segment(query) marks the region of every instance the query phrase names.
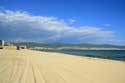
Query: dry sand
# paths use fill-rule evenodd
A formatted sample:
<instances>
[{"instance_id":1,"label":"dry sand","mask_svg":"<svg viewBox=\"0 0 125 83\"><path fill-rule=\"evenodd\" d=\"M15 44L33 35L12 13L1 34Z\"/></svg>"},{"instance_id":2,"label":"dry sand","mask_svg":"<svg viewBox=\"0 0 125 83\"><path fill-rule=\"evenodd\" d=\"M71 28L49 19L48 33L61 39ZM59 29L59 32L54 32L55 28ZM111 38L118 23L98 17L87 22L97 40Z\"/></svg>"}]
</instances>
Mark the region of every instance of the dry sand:
<instances>
[{"instance_id":1,"label":"dry sand","mask_svg":"<svg viewBox=\"0 0 125 83\"><path fill-rule=\"evenodd\" d=\"M26 50L19 50L21 51L15 50L0 50L0 83L125 83L125 62L108 60L99 59L85 58L87 57L71 56L66 54L56 53L46 52L42 52Z\"/></svg>"}]
</instances>

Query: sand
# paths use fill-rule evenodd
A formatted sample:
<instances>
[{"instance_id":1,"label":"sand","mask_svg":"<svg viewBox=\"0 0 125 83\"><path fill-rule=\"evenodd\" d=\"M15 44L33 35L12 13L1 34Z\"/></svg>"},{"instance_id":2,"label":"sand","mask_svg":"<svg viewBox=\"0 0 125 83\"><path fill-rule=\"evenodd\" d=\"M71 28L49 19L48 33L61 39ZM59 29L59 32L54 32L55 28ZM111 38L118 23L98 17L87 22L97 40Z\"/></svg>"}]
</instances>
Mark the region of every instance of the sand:
<instances>
[{"instance_id":1,"label":"sand","mask_svg":"<svg viewBox=\"0 0 125 83\"><path fill-rule=\"evenodd\" d=\"M27 50L0 50L0 83L125 83L125 62L119 61L108 60L100 59L96 59L83 57L70 55L66 54L56 53L46 52L42 52Z\"/></svg>"}]
</instances>

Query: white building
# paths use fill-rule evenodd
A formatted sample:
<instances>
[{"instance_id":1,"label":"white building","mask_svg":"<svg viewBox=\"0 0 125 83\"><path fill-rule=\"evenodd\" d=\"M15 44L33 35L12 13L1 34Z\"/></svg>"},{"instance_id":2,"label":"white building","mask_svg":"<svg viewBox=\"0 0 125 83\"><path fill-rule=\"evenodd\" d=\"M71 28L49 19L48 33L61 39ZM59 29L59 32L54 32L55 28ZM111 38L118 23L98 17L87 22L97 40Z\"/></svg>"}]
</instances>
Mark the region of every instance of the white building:
<instances>
[{"instance_id":1,"label":"white building","mask_svg":"<svg viewBox=\"0 0 125 83\"><path fill-rule=\"evenodd\" d=\"M5 41L4 40L0 40L0 46L4 46Z\"/></svg>"}]
</instances>

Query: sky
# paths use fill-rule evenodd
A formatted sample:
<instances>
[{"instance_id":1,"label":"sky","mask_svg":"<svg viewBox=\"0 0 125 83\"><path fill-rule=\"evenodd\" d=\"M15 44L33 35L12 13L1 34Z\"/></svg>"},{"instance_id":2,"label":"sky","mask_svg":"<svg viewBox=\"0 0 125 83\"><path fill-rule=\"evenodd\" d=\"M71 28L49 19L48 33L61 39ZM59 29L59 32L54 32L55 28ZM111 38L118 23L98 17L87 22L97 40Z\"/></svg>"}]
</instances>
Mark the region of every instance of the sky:
<instances>
[{"instance_id":1,"label":"sky","mask_svg":"<svg viewBox=\"0 0 125 83\"><path fill-rule=\"evenodd\" d=\"M0 0L0 39L2 39L10 41L26 41L43 42L54 43L52 42L67 43L85 43L106 44L125 45L125 0Z\"/></svg>"}]
</instances>

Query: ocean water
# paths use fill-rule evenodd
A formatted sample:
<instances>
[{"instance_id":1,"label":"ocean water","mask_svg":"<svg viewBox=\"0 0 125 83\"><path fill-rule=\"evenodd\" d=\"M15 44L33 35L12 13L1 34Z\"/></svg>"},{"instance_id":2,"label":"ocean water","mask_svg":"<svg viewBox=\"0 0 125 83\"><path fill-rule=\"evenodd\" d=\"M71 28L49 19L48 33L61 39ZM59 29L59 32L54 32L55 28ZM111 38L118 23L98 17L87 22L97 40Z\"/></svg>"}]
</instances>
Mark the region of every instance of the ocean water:
<instances>
[{"instance_id":1,"label":"ocean water","mask_svg":"<svg viewBox=\"0 0 125 83\"><path fill-rule=\"evenodd\" d=\"M56 52L59 52L69 54L81 56L92 57L98 58L109 59L116 60L125 61L125 50L77 50L67 49L69 50L65 49L66 50L62 49L64 50L56 50Z\"/></svg>"}]
</instances>

